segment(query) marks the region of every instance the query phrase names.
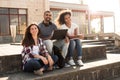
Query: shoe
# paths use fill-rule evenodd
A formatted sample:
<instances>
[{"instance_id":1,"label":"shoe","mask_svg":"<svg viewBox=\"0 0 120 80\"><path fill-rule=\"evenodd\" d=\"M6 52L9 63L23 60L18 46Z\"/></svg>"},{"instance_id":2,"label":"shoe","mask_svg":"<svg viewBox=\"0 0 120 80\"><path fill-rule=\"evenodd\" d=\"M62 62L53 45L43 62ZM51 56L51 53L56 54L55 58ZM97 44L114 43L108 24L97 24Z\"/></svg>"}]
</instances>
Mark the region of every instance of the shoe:
<instances>
[{"instance_id":1,"label":"shoe","mask_svg":"<svg viewBox=\"0 0 120 80\"><path fill-rule=\"evenodd\" d=\"M77 62L79 66L83 66L84 65L82 61L83 60L78 60Z\"/></svg>"},{"instance_id":2,"label":"shoe","mask_svg":"<svg viewBox=\"0 0 120 80\"><path fill-rule=\"evenodd\" d=\"M76 65L73 59L71 59L67 62L72 66Z\"/></svg>"},{"instance_id":3,"label":"shoe","mask_svg":"<svg viewBox=\"0 0 120 80\"><path fill-rule=\"evenodd\" d=\"M50 67L49 66L47 70L49 71L52 71L53 69L53 67L51 66Z\"/></svg>"},{"instance_id":4,"label":"shoe","mask_svg":"<svg viewBox=\"0 0 120 80\"><path fill-rule=\"evenodd\" d=\"M35 73L34 74L42 76L40 75L43 75L43 72L39 70L37 70L33 72Z\"/></svg>"},{"instance_id":5,"label":"shoe","mask_svg":"<svg viewBox=\"0 0 120 80\"><path fill-rule=\"evenodd\" d=\"M70 67L70 65L66 63L65 64L66 69L68 67Z\"/></svg>"}]
</instances>

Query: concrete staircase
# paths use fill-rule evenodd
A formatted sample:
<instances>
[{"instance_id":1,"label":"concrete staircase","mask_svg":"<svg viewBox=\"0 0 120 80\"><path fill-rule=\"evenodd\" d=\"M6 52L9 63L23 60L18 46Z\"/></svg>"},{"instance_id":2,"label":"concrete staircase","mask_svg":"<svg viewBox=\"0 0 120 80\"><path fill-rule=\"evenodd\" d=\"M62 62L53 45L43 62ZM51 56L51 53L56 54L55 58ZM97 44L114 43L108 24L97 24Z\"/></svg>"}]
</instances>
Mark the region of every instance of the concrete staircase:
<instances>
[{"instance_id":1,"label":"concrete staircase","mask_svg":"<svg viewBox=\"0 0 120 80\"><path fill-rule=\"evenodd\" d=\"M120 47L115 46L115 41L112 39L106 40L108 39L104 40L84 40L82 41L82 45L105 45L106 47L106 53L120 53Z\"/></svg>"},{"instance_id":2,"label":"concrete staircase","mask_svg":"<svg viewBox=\"0 0 120 80\"><path fill-rule=\"evenodd\" d=\"M22 72L21 67L21 55L20 55L22 48L23 47L19 45L1 44L0 47L0 80L107 80L115 78L120 76L120 54L108 54L107 50L112 50L108 47L112 47L114 41L109 40L107 41L88 40L84 40L85 41L82 41L83 58L83 62L86 64L82 67L78 66L74 66L69 68L57 69L53 71L47 72L45 72L43 76L39 76L35 75L32 73L26 73ZM106 53L107 51L107 55Z\"/></svg>"}]
</instances>

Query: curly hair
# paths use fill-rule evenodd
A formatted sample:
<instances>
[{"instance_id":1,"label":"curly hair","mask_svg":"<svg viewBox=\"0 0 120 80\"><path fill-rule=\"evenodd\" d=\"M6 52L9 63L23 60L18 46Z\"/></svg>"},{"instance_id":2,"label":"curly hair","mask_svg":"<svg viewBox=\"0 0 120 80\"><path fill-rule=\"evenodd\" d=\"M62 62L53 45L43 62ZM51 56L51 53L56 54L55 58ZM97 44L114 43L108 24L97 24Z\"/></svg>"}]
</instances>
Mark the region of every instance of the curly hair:
<instances>
[{"instance_id":1,"label":"curly hair","mask_svg":"<svg viewBox=\"0 0 120 80\"><path fill-rule=\"evenodd\" d=\"M35 25L36 27L37 25L38 31L38 35L37 35L39 39L40 35L40 30L38 26L39 25L34 24L30 24L26 29L24 37L22 41L22 45L25 46L30 46L35 45L35 43L31 34L30 31L31 26Z\"/></svg>"},{"instance_id":2,"label":"curly hair","mask_svg":"<svg viewBox=\"0 0 120 80\"><path fill-rule=\"evenodd\" d=\"M65 20L64 19L65 15L69 14L71 17L71 10L62 10L58 15L55 21L57 26L62 26L60 25L65 24Z\"/></svg>"}]
</instances>

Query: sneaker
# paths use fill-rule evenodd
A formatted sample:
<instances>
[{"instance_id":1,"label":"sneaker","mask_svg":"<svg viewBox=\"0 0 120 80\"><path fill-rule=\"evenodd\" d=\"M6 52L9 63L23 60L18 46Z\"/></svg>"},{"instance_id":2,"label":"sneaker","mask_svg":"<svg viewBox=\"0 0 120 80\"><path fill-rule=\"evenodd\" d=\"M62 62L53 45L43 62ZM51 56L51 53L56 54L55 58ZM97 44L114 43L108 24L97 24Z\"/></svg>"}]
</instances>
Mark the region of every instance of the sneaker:
<instances>
[{"instance_id":1,"label":"sneaker","mask_svg":"<svg viewBox=\"0 0 120 80\"><path fill-rule=\"evenodd\" d=\"M66 63L65 64L66 69L68 67L70 67L70 65Z\"/></svg>"},{"instance_id":2,"label":"sneaker","mask_svg":"<svg viewBox=\"0 0 120 80\"><path fill-rule=\"evenodd\" d=\"M75 64L74 60L72 59L67 62L72 66L76 65Z\"/></svg>"},{"instance_id":3,"label":"sneaker","mask_svg":"<svg viewBox=\"0 0 120 80\"><path fill-rule=\"evenodd\" d=\"M79 66L83 66L84 65L82 61L83 60L78 60L77 62Z\"/></svg>"},{"instance_id":4,"label":"sneaker","mask_svg":"<svg viewBox=\"0 0 120 80\"><path fill-rule=\"evenodd\" d=\"M35 73L34 74L42 76L40 75L43 75L43 72L39 70L37 70L33 72Z\"/></svg>"}]
</instances>

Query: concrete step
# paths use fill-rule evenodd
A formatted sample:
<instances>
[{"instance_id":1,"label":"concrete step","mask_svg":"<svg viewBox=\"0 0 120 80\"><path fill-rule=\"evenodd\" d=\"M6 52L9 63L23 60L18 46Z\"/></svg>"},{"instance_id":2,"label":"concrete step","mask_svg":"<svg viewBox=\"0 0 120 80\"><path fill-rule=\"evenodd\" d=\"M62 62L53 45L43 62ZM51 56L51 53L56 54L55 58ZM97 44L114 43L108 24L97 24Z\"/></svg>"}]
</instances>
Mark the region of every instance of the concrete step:
<instances>
[{"instance_id":1,"label":"concrete step","mask_svg":"<svg viewBox=\"0 0 120 80\"><path fill-rule=\"evenodd\" d=\"M10 73L18 71L21 71L21 63L22 65L21 60L22 60L21 57L20 53L21 55L22 46L18 45L20 46L16 45L5 44L1 44L0 47L0 74L5 73Z\"/></svg>"},{"instance_id":2,"label":"concrete step","mask_svg":"<svg viewBox=\"0 0 120 80\"><path fill-rule=\"evenodd\" d=\"M114 46L114 41L112 40L82 40L81 39L82 45L103 45L110 46Z\"/></svg>"},{"instance_id":3,"label":"concrete step","mask_svg":"<svg viewBox=\"0 0 120 80\"><path fill-rule=\"evenodd\" d=\"M106 58L106 46L104 45L84 45L82 46L83 56L83 60L84 62L98 59L102 59Z\"/></svg>"},{"instance_id":4,"label":"concrete step","mask_svg":"<svg viewBox=\"0 0 120 80\"><path fill-rule=\"evenodd\" d=\"M74 66L72 67L60 69L58 69L48 72L43 72L45 73L41 76L34 75L33 73L27 73L21 72L10 74L4 74L0 75L0 80L115 80L112 78L120 77L120 54L107 54L107 58L102 60L92 61L94 62L88 62L84 63L84 66L82 67L77 66L77 67Z\"/></svg>"},{"instance_id":5,"label":"concrete step","mask_svg":"<svg viewBox=\"0 0 120 80\"><path fill-rule=\"evenodd\" d=\"M21 64L22 66L21 59L21 54L22 46L18 45L3 44L5 45L0 45L0 74L7 73L11 73L21 71ZM104 45L84 45L83 47L82 45L83 55L83 62L92 61L96 60L97 59L102 59L106 58L106 46ZM77 59L76 57L75 59Z\"/></svg>"},{"instance_id":6,"label":"concrete step","mask_svg":"<svg viewBox=\"0 0 120 80\"><path fill-rule=\"evenodd\" d=\"M112 39L108 39L104 40L81 40L82 43L86 43L97 42L101 42L110 43L114 43L114 40Z\"/></svg>"},{"instance_id":7,"label":"concrete step","mask_svg":"<svg viewBox=\"0 0 120 80\"><path fill-rule=\"evenodd\" d=\"M120 53L119 47L116 47L114 43L114 40L83 40L82 43L82 45L106 45L106 53Z\"/></svg>"},{"instance_id":8,"label":"concrete step","mask_svg":"<svg viewBox=\"0 0 120 80\"><path fill-rule=\"evenodd\" d=\"M120 54L120 50L107 50L106 53L116 53Z\"/></svg>"}]
</instances>

